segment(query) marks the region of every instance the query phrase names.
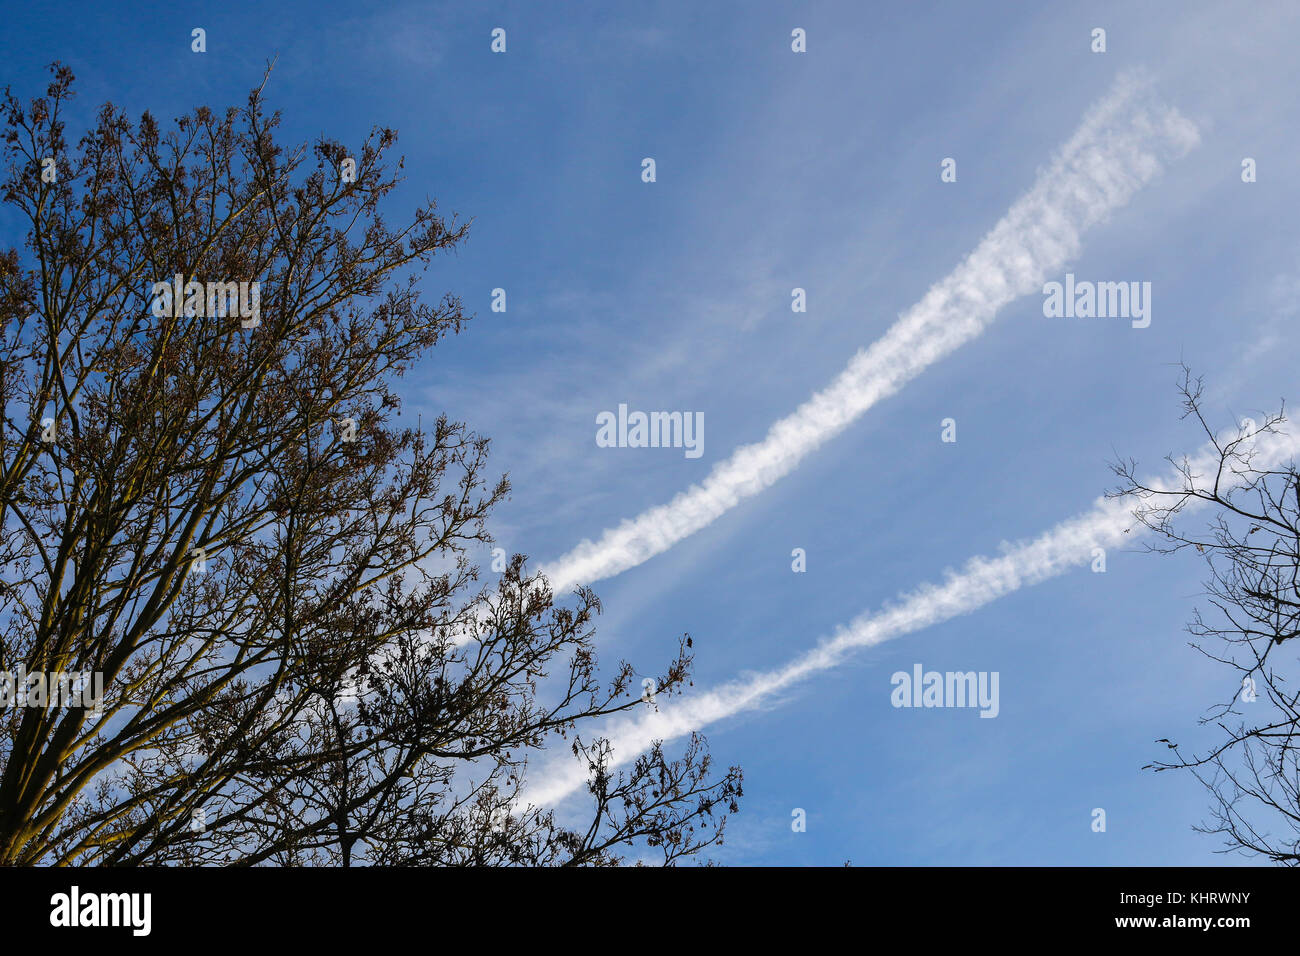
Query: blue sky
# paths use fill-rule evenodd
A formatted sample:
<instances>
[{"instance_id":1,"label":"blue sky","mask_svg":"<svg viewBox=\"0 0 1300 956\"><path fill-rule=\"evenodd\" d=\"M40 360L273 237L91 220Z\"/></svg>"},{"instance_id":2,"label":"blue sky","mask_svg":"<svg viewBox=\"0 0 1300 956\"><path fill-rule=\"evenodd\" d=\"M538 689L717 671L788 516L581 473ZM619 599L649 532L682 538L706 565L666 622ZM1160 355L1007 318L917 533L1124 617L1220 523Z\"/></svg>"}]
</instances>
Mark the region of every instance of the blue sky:
<instances>
[{"instance_id":1,"label":"blue sky","mask_svg":"<svg viewBox=\"0 0 1300 956\"><path fill-rule=\"evenodd\" d=\"M45 64L60 58L76 71L82 110L108 99L135 115L241 103L271 55L279 56L267 97L285 116L281 139L358 141L373 124L397 128L408 174L391 215L429 196L475 222L463 250L428 271L427 294L455 291L478 317L403 382L407 416L445 411L493 438L494 461L516 488L493 527L503 547L544 563L680 492L827 383L974 249L1126 67L1145 67L1161 100L1197 125L1201 142L1086 236L1068 269L1082 278L1152 282L1152 324L1044 318L1040 295L1020 297L982 334L885 399L778 482L659 556L595 586L605 606L597 642L608 664L624 656L651 673L688 630L697 645L697 688L783 663L848 621L965 562L1085 510L1113 481L1107 461L1131 455L1158 472L1164 454L1194 450L1202 437L1178 418L1175 362L1207 376L1211 410L1223 423L1297 397L1290 331L1300 287L1297 63L1300 11L1290 4L1096 4L582 3L283 4L135 4L127 11L54 3L6 11L2 76L23 97L45 87ZM744 766L746 798L718 860L743 864L1182 864L1227 862L1190 826L1203 818L1207 797L1192 778L1142 772L1163 737L1195 741L1197 715L1232 692L1233 677L1188 649L1184 632L1204 571L1194 560L1111 552L1106 575L1080 570L1009 595L976 612L870 649L755 709L705 728L717 761ZM597 448L594 416L618 406L703 412L704 456L693 461L675 449ZM890 675L920 662L926 669L999 672L1001 713L892 708ZM940 183L941 158L957 159L957 183ZM1107 29L1107 53L1089 52L1092 28ZM791 288L807 289L808 312L791 313ZM189 51L193 27L207 30L207 54ZM956 418L958 441L940 442L940 420ZM492 28L507 30L507 53L489 51ZM1255 157L1259 182L1241 183L1240 163ZM1091 808L1107 809L1107 832L1091 832ZM807 550L807 573L791 573L793 547ZM507 289L507 313L489 310L495 287ZM793 28L807 30L807 53L790 51ZM807 832L791 832L792 809L807 811ZM657 182L640 180L645 156L656 158Z\"/></svg>"}]
</instances>

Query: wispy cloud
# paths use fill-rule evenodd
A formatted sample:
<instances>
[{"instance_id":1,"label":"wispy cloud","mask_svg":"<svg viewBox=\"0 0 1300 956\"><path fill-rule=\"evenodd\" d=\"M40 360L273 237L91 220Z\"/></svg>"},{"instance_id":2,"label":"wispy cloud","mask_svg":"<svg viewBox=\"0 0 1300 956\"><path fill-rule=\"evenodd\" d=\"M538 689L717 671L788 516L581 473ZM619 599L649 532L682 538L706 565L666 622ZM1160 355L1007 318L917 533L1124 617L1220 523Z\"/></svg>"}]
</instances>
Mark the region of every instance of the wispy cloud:
<instances>
[{"instance_id":1,"label":"wispy cloud","mask_svg":"<svg viewBox=\"0 0 1300 956\"><path fill-rule=\"evenodd\" d=\"M615 763L626 763L657 741L668 741L764 703L774 695L811 676L836 667L853 652L977 610L1000 597L1092 561L1094 548L1112 548L1132 539L1129 531L1138 531L1128 500L1101 498L1088 512L1065 521L1033 540L1010 547L999 557L976 556L958 572L950 572L943 584L924 584L881 611L864 613L821 644L778 668L748 676L635 718L614 721L600 734L611 741ZM588 778L586 765L566 756L541 769L537 783L523 797L535 806L553 805L581 788ZM1264 471L1288 460L1300 450L1300 438L1268 433L1256 438L1253 466ZM1207 447L1186 465L1193 476L1215 471L1220 458L1212 447ZM1187 485L1179 472L1150 485L1151 489L1179 490ZM1225 484L1240 476L1226 474Z\"/></svg>"},{"instance_id":2,"label":"wispy cloud","mask_svg":"<svg viewBox=\"0 0 1300 956\"><path fill-rule=\"evenodd\" d=\"M1147 78L1133 73L1121 75L1107 95L1087 113L1081 125L1030 189L954 271L935 285L876 342L860 352L828 387L812 396L792 414L776 422L762 441L738 448L703 481L661 505L606 531L597 542L585 541L544 569L556 593L622 573L661 553L791 472L801 460L880 400L894 393L921 371L980 334L1002 308L1019 297L1040 290L1043 282L1079 253L1082 232L1100 222L1158 174L1165 159L1182 155L1199 141L1196 126L1176 111L1155 101Z\"/></svg>"}]
</instances>

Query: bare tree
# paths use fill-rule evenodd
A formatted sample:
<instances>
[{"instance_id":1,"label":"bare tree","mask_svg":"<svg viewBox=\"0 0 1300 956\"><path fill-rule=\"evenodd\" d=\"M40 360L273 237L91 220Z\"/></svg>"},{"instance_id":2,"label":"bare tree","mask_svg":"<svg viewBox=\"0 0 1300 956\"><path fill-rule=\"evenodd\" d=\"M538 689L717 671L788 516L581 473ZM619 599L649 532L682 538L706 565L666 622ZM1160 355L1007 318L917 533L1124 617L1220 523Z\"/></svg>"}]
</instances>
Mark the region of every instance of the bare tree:
<instances>
[{"instance_id":1,"label":"bare tree","mask_svg":"<svg viewBox=\"0 0 1300 956\"><path fill-rule=\"evenodd\" d=\"M469 554L491 541L485 521L510 484L486 477L487 440L442 417L428 427L401 425L393 382L467 319L456 297L423 303L416 280L433 258L461 244L467 227L428 202L395 228L379 212L400 178L388 166L395 132L377 128L354 152L331 140L287 152L273 142L280 115L264 113L262 87L220 116L202 107L165 130L148 112L135 124L109 103L72 149L63 126L74 77L57 63L46 95L25 104L5 91L3 201L26 230L25 242L0 254L0 671L102 674L104 693L97 709L48 701L0 709L0 864L608 864L647 847L670 863L716 843L741 791L737 768L715 776L698 737L674 760L657 747L617 774L606 743L575 736L599 717L645 704L629 692L630 664L599 679L591 625L600 603L584 588L564 607L519 554L494 584L482 586ZM587 757L596 809L590 824L572 831L521 798L527 756L548 743ZM687 682L692 657L686 640L656 682L661 697Z\"/></svg>"},{"instance_id":2,"label":"bare tree","mask_svg":"<svg viewBox=\"0 0 1300 956\"><path fill-rule=\"evenodd\" d=\"M1161 740L1169 755L1143 769L1190 771L1212 795L1211 818L1194 829L1221 836L1225 852L1236 852L1291 866L1300 861L1300 766L1296 763L1300 736L1300 681L1296 681L1300 631L1300 475L1293 461L1282 468L1258 461L1257 437L1277 431L1287 422L1282 411L1217 434L1203 414L1203 383L1184 366L1181 386L1185 418L1192 417L1212 442L1218 464L1206 474L1194 474L1185 459L1175 463L1182 473L1183 487L1176 491L1154 490L1138 481L1133 461L1114 466L1123 483L1116 493L1138 497L1137 517L1158 536L1148 549L1166 555L1194 547L1209 566L1204 608L1197 608L1188 627L1194 649L1226 667L1225 699L1205 712L1200 723L1217 728L1217 741L1194 754L1168 739ZM1179 513L1195 502L1212 507L1209 525L1195 526Z\"/></svg>"}]
</instances>

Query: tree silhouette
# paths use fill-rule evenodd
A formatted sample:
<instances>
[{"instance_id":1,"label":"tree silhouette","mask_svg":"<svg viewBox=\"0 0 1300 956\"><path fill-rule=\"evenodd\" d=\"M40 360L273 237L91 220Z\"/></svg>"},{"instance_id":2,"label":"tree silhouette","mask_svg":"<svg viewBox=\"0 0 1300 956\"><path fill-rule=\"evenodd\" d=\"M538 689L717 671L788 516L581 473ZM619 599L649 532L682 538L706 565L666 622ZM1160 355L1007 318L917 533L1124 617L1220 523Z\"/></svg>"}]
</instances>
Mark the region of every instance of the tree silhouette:
<instances>
[{"instance_id":1,"label":"tree silhouette","mask_svg":"<svg viewBox=\"0 0 1300 956\"><path fill-rule=\"evenodd\" d=\"M1170 739L1159 740L1167 756L1143 769L1188 771L1205 786L1212 798L1210 819L1195 829L1223 837L1224 852L1236 852L1292 866L1300 861L1300 769L1295 748L1300 744L1300 683L1295 678L1300 632L1300 474L1292 462L1281 468L1259 462L1255 447L1257 436L1277 431L1286 422L1282 411L1224 433L1216 433L1203 414L1203 383L1185 367L1181 387L1185 416L1194 418L1213 444L1218 462L1204 474L1196 475L1182 462L1183 486L1175 491L1153 489L1138 482L1132 461L1114 466L1123 483L1116 493L1140 499L1135 515L1158 536L1150 550L1167 554L1193 547L1209 565L1209 576L1205 584L1208 607L1196 610L1188 628L1195 649L1227 668L1226 700L1210 708L1200 722L1218 728L1218 741L1194 755ZM1212 507L1212 519L1199 530L1175 519L1193 502Z\"/></svg>"},{"instance_id":2,"label":"tree silhouette","mask_svg":"<svg viewBox=\"0 0 1300 956\"><path fill-rule=\"evenodd\" d=\"M396 133L376 128L354 153L329 140L285 152L273 139L280 115L264 113L262 86L222 115L200 107L165 130L148 112L134 125L109 103L73 149L64 136L73 75L56 63L46 95L24 104L6 90L4 202L27 236L0 256L0 670L102 673L102 706L19 706L0 709L0 864L606 864L648 847L669 863L716 843L741 791L737 768L715 776L698 737L674 760L658 747L615 774L606 742L576 736L596 718L646 704L629 692L631 665L599 679L591 625L600 603L584 588L564 607L518 554L494 584L481 586L469 552L491 541L485 521L510 484L486 477L487 440L443 416L428 427L399 426L394 381L467 320L456 297L424 303L416 280L435 256L457 248L468 228L429 202L392 228L379 210L400 179L387 161ZM549 743L587 757L596 809L589 826L571 830L521 798L528 754ZM675 694L688 679L691 658L684 644L656 681L659 695ZM159 291L180 275L179 295Z\"/></svg>"}]
</instances>

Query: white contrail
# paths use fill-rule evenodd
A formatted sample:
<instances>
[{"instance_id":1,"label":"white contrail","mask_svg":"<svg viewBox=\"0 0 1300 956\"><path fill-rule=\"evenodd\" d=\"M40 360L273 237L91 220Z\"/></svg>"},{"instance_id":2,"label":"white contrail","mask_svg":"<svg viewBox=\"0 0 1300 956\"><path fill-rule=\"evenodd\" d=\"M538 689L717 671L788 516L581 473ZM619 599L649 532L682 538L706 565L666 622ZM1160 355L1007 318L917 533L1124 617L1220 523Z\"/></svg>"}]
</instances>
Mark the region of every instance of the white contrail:
<instances>
[{"instance_id":1,"label":"white contrail","mask_svg":"<svg viewBox=\"0 0 1300 956\"><path fill-rule=\"evenodd\" d=\"M739 679L699 695L686 698L639 717L612 721L599 735L611 741L614 765L625 764L657 742L674 739L718 720L755 707L778 692L818 672L836 667L855 649L875 645L973 611L1024 586L1038 583L1093 560L1093 549L1114 547L1132 540L1125 530L1142 531L1132 515L1132 506L1123 499L1099 499L1090 511L1060 524L1038 538L1006 549L1002 557L973 557L960 572L950 572L942 584L927 584L901 597L895 605L875 613L864 613L823 643L781 667ZM526 791L520 803L551 807L586 784L589 772L584 762L565 754L542 769L539 784ZM1256 439L1252 467L1264 471L1275 467L1300 451L1300 439L1267 432ZM1220 457L1211 446L1188 463L1194 476L1214 472ZM1177 474L1150 488L1174 490L1186 488L1186 482ZM1241 475L1225 474L1224 487L1239 481Z\"/></svg>"},{"instance_id":2,"label":"white contrail","mask_svg":"<svg viewBox=\"0 0 1300 956\"><path fill-rule=\"evenodd\" d=\"M1130 74L1121 76L1103 100L1090 109L1079 128L1026 195L1022 196L969 256L910 309L874 344L858 353L838 378L772 427L762 441L736 449L731 456L714 467L707 478L663 504L608 530L595 542L588 540L543 569L557 595L635 567L711 523L739 502L769 486L794 469L801 460L879 400L891 394L931 364L978 335L1004 305L1037 290L1079 252L1081 232L1103 220L1159 172L1162 159L1183 154L1198 142L1197 128L1175 110L1151 101L1146 79Z\"/></svg>"}]
</instances>

